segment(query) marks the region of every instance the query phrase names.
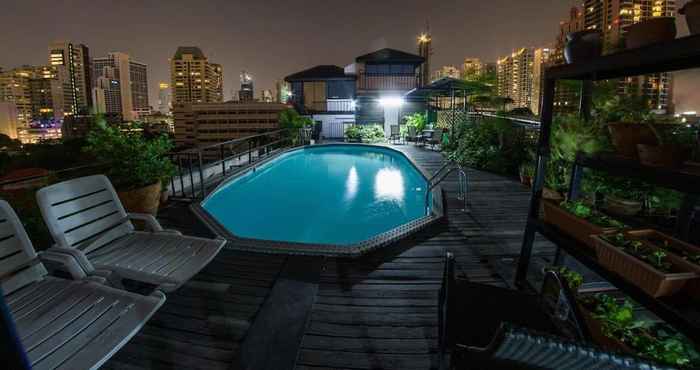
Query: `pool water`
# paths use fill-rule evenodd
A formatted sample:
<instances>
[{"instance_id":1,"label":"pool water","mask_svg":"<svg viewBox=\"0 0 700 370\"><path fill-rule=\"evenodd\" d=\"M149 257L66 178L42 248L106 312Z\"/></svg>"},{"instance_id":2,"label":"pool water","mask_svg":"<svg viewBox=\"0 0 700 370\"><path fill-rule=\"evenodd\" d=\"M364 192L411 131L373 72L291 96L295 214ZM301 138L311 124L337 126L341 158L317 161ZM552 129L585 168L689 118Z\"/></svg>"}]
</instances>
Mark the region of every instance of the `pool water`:
<instances>
[{"instance_id":1,"label":"pool water","mask_svg":"<svg viewBox=\"0 0 700 370\"><path fill-rule=\"evenodd\" d=\"M289 152L223 185L203 202L203 208L231 233L238 237L266 240L314 244L351 245L358 243L412 221L426 216L426 202L427 180L404 155L392 149L358 145L330 145L310 147Z\"/></svg>"}]
</instances>

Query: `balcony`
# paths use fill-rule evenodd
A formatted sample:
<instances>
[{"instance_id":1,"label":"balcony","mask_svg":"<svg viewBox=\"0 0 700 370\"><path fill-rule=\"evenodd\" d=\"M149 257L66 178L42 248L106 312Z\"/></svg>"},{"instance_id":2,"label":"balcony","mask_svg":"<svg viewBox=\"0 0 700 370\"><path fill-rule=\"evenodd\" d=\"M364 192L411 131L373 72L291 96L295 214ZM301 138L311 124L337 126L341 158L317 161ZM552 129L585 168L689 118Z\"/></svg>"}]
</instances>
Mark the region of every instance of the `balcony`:
<instances>
[{"instance_id":1,"label":"balcony","mask_svg":"<svg viewBox=\"0 0 700 370\"><path fill-rule=\"evenodd\" d=\"M303 111L310 114L317 113L345 113L350 114L355 111L355 104L353 99L328 99L324 101L305 102L303 109Z\"/></svg>"},{"instance_id":2,"label":"balcony","mask_svg":"<svg viewBox=\"0 0 700 370\"><path fill-rule=\"evenodd\" d=\"M419 86L419 78L415 75L379 74L361 72L358 76L358 90L378 90L401 91L409 91Z\"/></svg>"}]
</instances>

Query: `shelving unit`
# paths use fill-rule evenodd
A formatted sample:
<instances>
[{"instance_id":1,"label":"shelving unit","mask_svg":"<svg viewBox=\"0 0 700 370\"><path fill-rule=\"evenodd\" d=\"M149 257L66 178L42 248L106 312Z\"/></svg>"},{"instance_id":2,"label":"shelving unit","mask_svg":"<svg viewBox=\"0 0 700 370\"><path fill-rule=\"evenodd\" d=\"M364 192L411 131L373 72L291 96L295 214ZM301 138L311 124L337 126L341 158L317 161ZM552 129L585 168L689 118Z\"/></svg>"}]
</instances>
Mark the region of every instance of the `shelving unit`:
<instances>
[{"instance_id":1,"label":"shelving unit","mask_svg":"<svg viewBox=\"0 0 700 370\"><path fill-rule=\"evenodd\" d=\"M555 227L543 223L539 218L539 213L547 163L549 156L556 80L575 80L584 81L581 109L583 117L588 117L590 108L590 81L620 78L644 74L667 72L700 67L700 35L694 35L663 43L603 56L582 63L550 67L545 73L540 134L535 178L533 182L529 214L516 274L515 284L522 287L527 285L526 280L536 233L542 235L572 257L696 342L700 344L700 303L683 294L657 299L649 296L636 286L619 276L616 272L607 270L599 264L593 250L576 241ZM691 212L700 199L700 167L692 166L679 169L668 169L645 166L636 161L617 157L611 154L592 156L578 155L574 165L569 190L569 199L576 199L579 195L580 185L585 168L600 170L615 176L637 179L681 192L685 194L684 204L679 212L677 234L683 238L688 236Z\"/></svg>"}]
</instances>

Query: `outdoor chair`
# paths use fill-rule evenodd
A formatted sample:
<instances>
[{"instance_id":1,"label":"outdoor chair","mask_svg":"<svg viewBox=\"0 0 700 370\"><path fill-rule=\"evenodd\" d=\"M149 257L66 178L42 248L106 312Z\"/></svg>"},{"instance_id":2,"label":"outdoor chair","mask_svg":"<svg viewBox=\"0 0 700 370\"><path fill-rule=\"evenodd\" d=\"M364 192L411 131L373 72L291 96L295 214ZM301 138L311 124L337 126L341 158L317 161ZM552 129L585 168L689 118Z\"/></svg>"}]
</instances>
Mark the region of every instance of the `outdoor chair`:
<instances>
[{"instance_id":1,"label":"outdoor chair","mask_svg":"<svg viewBox=\"0 0 700 370\"><path fill-rule=\"evenodd\" d=\"M76 263L70 255L44 252L39 259L18 217L7 202L0 200L0 282L3 292L0 322L5 336L3 363L7 369L97 369L134 336L166 299L161 291L155 291L148 297L104 286L104 278L84 276ZM42 260L67 264L76 281L49 276Z\"/></svg>"},{"instance_id":2,"label":"outdoor chair","mask_svg":"<svg viewBox=\"0 0 700 370\"><path fill-rule=\"evenodd\" d=\"M407 130L407 134L404 139L406 140L404 141L416 143L420 140L420 135L417 134L417 130L415 126L408 126Z\"/></svg>"},{"instance_id":3,"label":"outdoor chair","mask_svg":"<svg viewBox=\"0 0 700 370\"><path fill-rule=\"evenodd\" d=\"M491 343L484 348L474 347L464 347L454 354L455 362L467 365L458 369L528 370L533 369L541 370L545 369L558 370L562 369L573 370L610 369L624 369L669 370L673 368L658 365L640 358L627 355L609 352L588 344L537 332L510 324L504 323L500 327Z\"/></svg>"},{"instance_id":4,"label":"outdoor chair","mask_svg":"<svg viewBox=\"0 0 700 370\"><path fill-rule=\"evenodd\" d=\"M400 131L400 126L398 125L391 125L390 128L390 140L394 143L396 143L397 139L400 143L401 138Z\"/></svg>"},{"instance_id":5,"label":"outdoor chair","mask_svg":"<svg viewBox=\"0 0 700 370\"><path fill-rule=\"evenodd\" d=\"M443 130L439 128L436 128L433 133L431 137L426 141L426 144L431 145L432 149L435 149L436 145L441 145L442 141L443 134Z\"/></svg>"},{"instance_id":6,"label":"outdoor chair","mask_svg":"<svg viewBox=\"0 0 700 370\"><path fill-rule=\"evenodd\" d=\"M37 199L44 219L57 245L51 248L52 251L69 254L79 261L84 270L89 273L95 269L111 270L122 278L155 285L165 292L174 291L197 273L215 257L225 243L225 239L212 239L184 236L176 231L164 230L153 215L126 213L110 181L103 174L65 181L40 189L37 193ZM151 231L136 231L132 223L132 219L143 221Z\"/></svg>"},{"instance_id":7,"label":"outdoor chair","mask_svg":"<svg viewBox=\"0 0 700 370\"><path fill-rule=\"evenodd\" d=\"M446 257L444 275L439 300L439 336L441 359L448 352L454 353L457 348L470 347L487 347L493 340L502 324L506 322L541 332L556 335L562 335L578 341L589 341L590 336L574 301L573 294L566 285L561 283L557 274L551 271L546 273L541 294L533 294L484 284L474 283L465 278L455 278L454 257L448 253Z\"/></svg>"}]
</instances>

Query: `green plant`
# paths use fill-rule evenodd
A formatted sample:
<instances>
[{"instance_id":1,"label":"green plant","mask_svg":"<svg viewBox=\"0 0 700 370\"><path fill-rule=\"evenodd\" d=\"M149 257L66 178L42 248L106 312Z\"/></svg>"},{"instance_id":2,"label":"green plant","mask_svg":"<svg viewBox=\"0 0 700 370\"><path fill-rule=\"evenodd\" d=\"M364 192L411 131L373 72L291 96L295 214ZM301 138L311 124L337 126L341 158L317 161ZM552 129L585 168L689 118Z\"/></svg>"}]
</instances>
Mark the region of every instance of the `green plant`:
<instances>
[{"instance_id":1,"label":"green plant","mask_svg":"<svg viewBox=\"0 0 700 370\"><path fill-rule=\"evenodd\" d=\"M577 272L569 269L563 266L555 268L551 268L550 270L556 272L563 281L569 288L572 292L576 293L580 287L583 283L583 276Z\"/></svg>"},{"instance_id":2,"label":"green plant","mask_svg":"<svg viewBox=\"0 0 700 370\"><path fill-rule=\"evenodd\" d=\"M581 201L564 201L560 206L568 212L578 217L586 220L598 226L605 228L624 228L624 224L610 217L595 210L590 206Z\"/></svg>"},{"instance_id":3,"label":"green plant","mask_svg":"<svg viewBox=\"0 0 700 370\"><path fill-rule=\"evenodd\" d=\"M417 112L419 113L414 113L410 115L405 116L404 118L406 125L406 127L411 126L416 128L416 132L420 132L424 130L428 122L427 113L421 113Z\"/></svg>"},{"instance_id":4,"label":"green plant","mask_svg":"<svg viewBox=\"0 0 700 370\"><path fill-rule=\"evenodd\" d=\"M99 122L96 128L90 132L87 138L87 145L84 150L95 157L99 162L112 163L107 174L117 189L122 190L127 190L147 186L160 181L166 181L174 174L175 169L167 154L173 147L171 140L164 135L151 140L146 140L139 131L126 131L116 127L107 126L104 122Z\"/></svg>"},{"instance_id":5,"label":"green plant","mask_svg":"<svg viewBox=\"0 0 700 370\"><path fill-rule=\"evenodd\" d=\"M640 320L635 317L633 303L626 299L621 302L610 296L603 294L597 294L593 296L585 297L581 300L582 305L592 312L594 318L600 322L602 331L605 336L623 342L641 356L674 366L693 367L700 365L700 354L694 349L694 345L679 333L664 323L654 323L644 320Z\"/></svg>"},{"instance_id":6,"label":"green plant","mask_svg":"<svg viewBox=\"0 0 700 370\"><path fill-rule=\"evenodd\" d=\"M385 137L383 127L377 124L372 124L368 125L354 125L347 128L345 132L346 137L351 140L356 141L360 141L364 143L375 143L384 141Z\"/></svg>"},{"instance_id":7,"label":"green plant","mask_svg":"<svg viewBox=\"0 0 700 370\"><path fill-rule=\"evenodd\" d=\"M667 253L662 250L656 250L649 247L639 240L631 238L623 233L617 233L613 235L606 235L602 237L606 241L615 246L624 250L629 254L638 259L647 263L660 271L667 273L675 272L673 266L667 257L668 257Z\"/></svg>"}]
</instances>

